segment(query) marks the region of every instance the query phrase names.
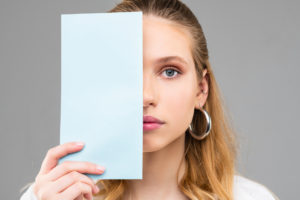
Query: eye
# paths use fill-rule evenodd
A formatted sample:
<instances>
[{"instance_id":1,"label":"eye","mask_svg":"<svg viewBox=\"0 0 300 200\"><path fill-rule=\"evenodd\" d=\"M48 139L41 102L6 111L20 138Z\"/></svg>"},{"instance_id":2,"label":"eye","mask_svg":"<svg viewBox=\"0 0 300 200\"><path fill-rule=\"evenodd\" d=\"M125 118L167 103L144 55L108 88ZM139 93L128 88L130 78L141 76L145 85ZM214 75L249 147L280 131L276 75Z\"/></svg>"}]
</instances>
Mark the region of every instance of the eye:
<instances>
[{"instance_id":1,"label":"eye","mask_svg":"<svg viewBox=\"0 0 300 200\"><path fill-rule=\"evenodd\" d=\"M174 72L178 74L182 74L181 73L179 70L172 68L168 67L164 69L163 73L166 72L167 77L170 77L167 79L171 79L175 77L177 76L175 75L174 77Z\"/></svg>"}]
</instances>

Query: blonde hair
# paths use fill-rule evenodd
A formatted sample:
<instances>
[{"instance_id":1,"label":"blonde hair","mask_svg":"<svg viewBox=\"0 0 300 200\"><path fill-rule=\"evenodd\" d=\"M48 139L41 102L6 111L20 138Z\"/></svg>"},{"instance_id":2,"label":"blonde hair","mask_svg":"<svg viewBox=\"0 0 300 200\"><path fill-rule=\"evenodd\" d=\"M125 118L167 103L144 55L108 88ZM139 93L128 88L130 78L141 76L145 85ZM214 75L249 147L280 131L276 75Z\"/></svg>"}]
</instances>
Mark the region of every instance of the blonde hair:
<instances>
[{"instance_id":1,"label":"blonde hair","mask_svg":"<svg viewBox=\"0 0 300 200\"><path fill-rule=\"evenodd\" d=\"M203 70L207 69L209 92L204 108L211 116L212 125L210 134L204 139L199 141L195 139L186 131L185 142L185 151L184 158L186 161L186 167L183 178L179 181L179 189L190 199L217 199L228 200L233 199L233 186L235 170L235 162L237 155L236 135L229 122L230 116L225 116L225 107L216 81L209 62L208 52L206 39L198 20L187 6L179 0L124 0L108 12L129 12L142 11L144 15L152 15L166 19L176 24L185 28L191 36L192 42L192 53L196 69L198 79L202 79ZM99 193L94 197L102 197L106 200L121 200L128 186L128 180L98 180L97 184L101 189ZM205 119L199 110L195 110L192 122L194 125L194 131L201 133L206 125Z\"/></svg>"}]
</instances>

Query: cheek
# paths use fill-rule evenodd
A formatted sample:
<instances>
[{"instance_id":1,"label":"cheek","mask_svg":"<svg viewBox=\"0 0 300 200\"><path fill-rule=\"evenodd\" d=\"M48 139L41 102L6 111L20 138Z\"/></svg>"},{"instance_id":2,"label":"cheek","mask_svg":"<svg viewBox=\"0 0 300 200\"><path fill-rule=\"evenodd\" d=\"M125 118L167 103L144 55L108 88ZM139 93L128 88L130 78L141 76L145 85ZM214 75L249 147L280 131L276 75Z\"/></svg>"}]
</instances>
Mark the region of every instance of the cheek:
<instances>
[{"instance_id":1,"label":"cheek","mask_svg":"<svg viewBox=\"0 0 300 200\"><path fill-rule=\"evenodd\" d=\"M195 94L192 80L183 79L180 81L178 81L172 85L170 84L166 87L161 87L165 91L161 91L159 103L163 109L164 116L165 116L168 123L168 130L176 135L184 133L189 124L192 119L194 112L194 108Z\"/></svg>"}]
</instances>

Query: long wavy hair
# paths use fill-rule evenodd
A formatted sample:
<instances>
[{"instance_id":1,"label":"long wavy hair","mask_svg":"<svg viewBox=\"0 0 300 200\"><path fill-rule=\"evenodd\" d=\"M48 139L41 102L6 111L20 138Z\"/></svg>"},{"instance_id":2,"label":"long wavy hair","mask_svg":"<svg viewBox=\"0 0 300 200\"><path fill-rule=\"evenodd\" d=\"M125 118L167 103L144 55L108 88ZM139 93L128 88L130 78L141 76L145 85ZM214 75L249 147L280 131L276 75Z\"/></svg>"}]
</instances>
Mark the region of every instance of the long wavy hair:
<instances>
[{"instance_id":1,"label":"long wavy hair","mask_svg":"<svg viewBox=\"0 0 300 200\"><path fill-rule=\"evenodd\" d=\"M187 197L194 200L215 199L229 200L233 199L233 187L235 171L235 165L238 149L239 148L236 142L236 135L231 124L231 117L228 113L220 92L217 83L213 74L209 59L206 39L201 26L193 13L185 4L178 0L124 0L108 12L129 12L142 11L144 15L152 15L169 20L184 28L189 31L193 45L191 50L197 74L197 78L201 81L203 69L207 69L209 92L204 108L211 116L212 125L210 134L204 140L195 140L189 133L187 128L185 136L185 152L184 156L187 166L185 170L183 178L179 181L179 188ZM97 199L116 200L121 200L128 188L128 180L98 180L96 184L100 187L100 191L93 197ZM205 119L199 110L195 109L192 121L194 131L201 133L206 125Z\"/></svg>"}]
</instances>

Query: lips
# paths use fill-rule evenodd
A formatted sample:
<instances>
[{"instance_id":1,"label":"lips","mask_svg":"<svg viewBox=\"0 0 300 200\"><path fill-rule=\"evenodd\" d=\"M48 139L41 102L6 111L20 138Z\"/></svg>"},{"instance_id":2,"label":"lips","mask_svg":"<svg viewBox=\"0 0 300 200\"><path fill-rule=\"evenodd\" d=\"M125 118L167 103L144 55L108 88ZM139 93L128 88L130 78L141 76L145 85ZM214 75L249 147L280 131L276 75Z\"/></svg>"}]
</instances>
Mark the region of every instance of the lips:
<instances>
[{"instance_id":1,"label":"lips","mask_svg":"<svg viewBox=\"0 0 300 200\"><path fill-rule=\"evenodd\" d=\"M154 123L163 124L164 122L154 117L150 116L143 116L143 123Z\"/></svg>"},{"instance_id":2,"label":"lips","mask_svg":"<svg viewBox=\"0 0 300 200\"><path fill-rule=\"evenodd\" d=\"M165 123L165 122L162 121L154 117L150 116L143 116L143 131L149 131L154 130L160 127L161 125Z\"/></svg>"}]
</instances>

